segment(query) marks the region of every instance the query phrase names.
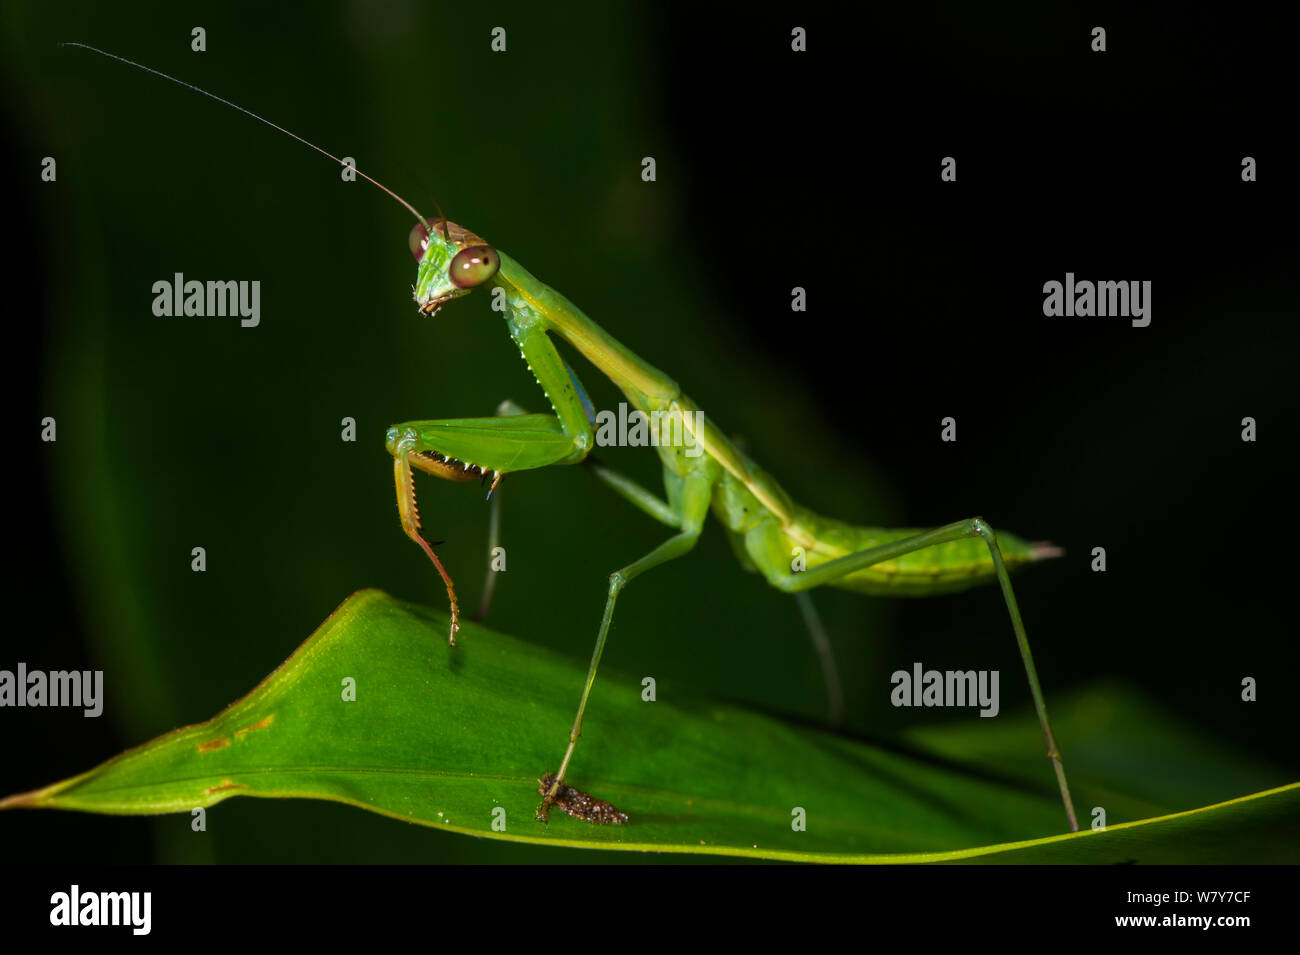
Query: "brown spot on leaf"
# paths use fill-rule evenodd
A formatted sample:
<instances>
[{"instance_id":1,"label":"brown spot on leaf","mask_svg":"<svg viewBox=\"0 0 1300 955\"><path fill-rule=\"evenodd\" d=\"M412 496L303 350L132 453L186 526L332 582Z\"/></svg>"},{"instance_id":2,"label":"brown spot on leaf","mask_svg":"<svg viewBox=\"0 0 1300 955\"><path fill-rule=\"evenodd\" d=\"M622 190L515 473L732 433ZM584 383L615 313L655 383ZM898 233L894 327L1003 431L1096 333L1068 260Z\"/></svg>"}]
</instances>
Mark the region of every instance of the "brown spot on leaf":
<instances>
[{"instance_id":1,"label":"brown spot on leaf","mask_svg":"<svg viewBox=\"0 0 1300 955\"><path fill-rule=\"evenodd\" d=\"M222 737L217 737L198 744L197 749L200 753L210 752L224 748L230 745L230 739Z\"/></svg>"},{"instance_id":2,"label":"brown spot on leaf","mask_svg":"<svg viewBox=\"0 0 1300 955\"><path fill-rule=\"evenodd\" d=\"M228 779L224 779L222 783L217 786L205 789L205 795L211 795L217 792L233 789L242 788L248 788L247 784L235 783Z\"/></svg>"},{"instance_id":3,"label":"brown spot on leaf","mask_svg":"<svg viewBox=\"0 0 1300 955\"><path fill-rule=\"evenodd\" d=\"M235 736L241 738L246 734L270 727L274 719L274 714L268 714L267 716L255 723L251 724L236 731Z\"/></svg>"}]
</instances>

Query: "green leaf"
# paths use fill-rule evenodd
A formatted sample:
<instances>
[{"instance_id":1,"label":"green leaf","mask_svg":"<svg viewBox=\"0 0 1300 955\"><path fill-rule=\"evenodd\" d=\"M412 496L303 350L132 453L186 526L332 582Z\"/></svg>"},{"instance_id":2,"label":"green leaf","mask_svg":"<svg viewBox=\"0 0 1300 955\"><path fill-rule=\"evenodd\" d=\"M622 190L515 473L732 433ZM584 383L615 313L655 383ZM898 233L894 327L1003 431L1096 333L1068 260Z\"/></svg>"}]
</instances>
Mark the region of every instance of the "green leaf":
<instances>
[{"instance_id":1,"label":"green leaf","mask_svg":"<svg viewBox=\"0 0 1300 955\"><path fill-rule=\"evenodd\" d=\"M643 702L641 680L603 669L568 781L630 814L626 826L596 826L554 812L547 826L534 820L538 780L561 756L584 671L576 662L468 623L456 648L445 645L446 616L364 590L347 601L288 660L251 693L205 723L177 729L69 780L0 801L0 808L53 808L119 814L186 812L237 796L332 799L412 822L480 836L592 848L709 853L804 861L897 862L979 859L1002 862L1295 862L1300 841L1300 783L1150 819L1114 824L1104 831L1062 835L1063 816L1045 759L1020 760L1040 745L1032 719L975 720L915 735L913 749L868 743L658 687L658 702ZM1177 804L1189 791L1133 788L1134 796L1117 795L1145 763L1117 757L1140 732L1119 732L1098 713L1130 718L1142 709L1113 687L1061 708L1060 735L1106 757L1099 773L1095 760L1082 759L1070 769L1084 822L1098 792L1121 807ZM1156 745L1199 746L1199 740L1164 721ZM1202 773L1230 786L1223 763L1211 765L1188 753ZM964 746L985 749L970 766L956 761ZM1230 766L1239 778L1264 778L1254 767ZM791 828L796 806L806 811L806 831Z\"/></svg>"}]
</instances>

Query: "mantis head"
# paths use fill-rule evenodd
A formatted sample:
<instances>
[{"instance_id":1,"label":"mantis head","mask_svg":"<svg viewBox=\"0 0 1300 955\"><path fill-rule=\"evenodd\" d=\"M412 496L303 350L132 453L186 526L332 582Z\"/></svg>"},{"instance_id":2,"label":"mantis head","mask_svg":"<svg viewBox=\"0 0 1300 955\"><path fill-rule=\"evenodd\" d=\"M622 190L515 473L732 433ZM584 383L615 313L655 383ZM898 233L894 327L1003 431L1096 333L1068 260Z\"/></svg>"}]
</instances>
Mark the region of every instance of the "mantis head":
<instances>
[{"instance_id":1,"label":"mantis head","mask_svg":"<svg viewBox=\"0 0 1300 955\"><path fill-rule=\"evenodd\" d=\"M492 279L500 268L500 257L494 248L479 237L460 226L444 218L434 220L426 226L424 221L417 223L410 232L409 241L411 252L419 264L414 296L422 314L433 317L445 302L461 296Z\"/></svg>"}]
</instances>

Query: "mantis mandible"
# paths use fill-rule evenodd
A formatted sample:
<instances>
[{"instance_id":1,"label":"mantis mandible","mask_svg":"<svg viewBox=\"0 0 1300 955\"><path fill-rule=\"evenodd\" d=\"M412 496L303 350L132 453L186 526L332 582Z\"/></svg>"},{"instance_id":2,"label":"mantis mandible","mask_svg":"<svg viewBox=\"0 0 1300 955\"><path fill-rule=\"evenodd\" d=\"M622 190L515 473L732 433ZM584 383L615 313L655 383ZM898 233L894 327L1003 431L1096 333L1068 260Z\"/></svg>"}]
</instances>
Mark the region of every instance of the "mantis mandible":
<instances>
[{"instance_id":1,"label":"mantis mandible","mask_svg":"<svg viewBox=\"0 0 1300 955\"><path fill-rule=\"evenodd\" d=\"M670 377L639 357L563 296L485 240L443 216L428 221L412 205L374 179L292 132L211 93L138 63L81 43L67 43L117 60L208 96L293 138L360 175L401 204L418 220L409 235L409 246L418 264L414 298L421 313L432 318L448 303L477 289L491 290L502 307L504 329L550 405L550 414L529 414L506 402L495 417L414 421L390 427L385 446L393 459L397 504L402 530L427 554L444 583L450 604L449 642L454 646L461 612L451 577L421 530L412 469L453 481L491 478L493 491L506 474L559 465L585 464L597 479L672 532L658 547L609 575L606 601L577 710L558 771L543 776L538 817L543 822L565 792L608 807L565 783L620 594L633 579L692 550L711 511L732 538L745 569L761 573L773 588L798 595L825 584L870 595L921 596L953 592L996 581L1002 592L1071 831L1078 829L1059 749L1056 743L1008 571L1061 553L1057 547L995 532L980 516L926 530L863 528L825 517L793 502L777 482L734 445ZM552 335L564 339L622 392L632 406L655 421L668 420L684 440L657 444L665 484L663 497L588 458L596 442L591 404L579 380L557 351ZM621 821L627 817L610 807L610 812L586 816L591 821ZM827 669L828 687L834 696L833 669ZM811 606L800 603L811 623ZM791 555L804 555L797 569Z\"/></svg>"}]
</instances>

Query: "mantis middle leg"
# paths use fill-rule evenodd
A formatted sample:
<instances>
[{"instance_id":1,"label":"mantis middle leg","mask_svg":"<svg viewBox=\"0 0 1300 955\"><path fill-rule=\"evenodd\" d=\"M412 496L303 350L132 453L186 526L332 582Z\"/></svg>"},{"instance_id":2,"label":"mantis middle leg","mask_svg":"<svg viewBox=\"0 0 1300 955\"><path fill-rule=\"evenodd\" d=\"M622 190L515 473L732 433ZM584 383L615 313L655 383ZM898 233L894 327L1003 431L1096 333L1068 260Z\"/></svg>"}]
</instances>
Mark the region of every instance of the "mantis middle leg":
<instances>
[{"instance_id":1,"label":"mantis middle leg","mask_svg":"<svg viewBox=\"0 0 1300 955\"><path fill-rule=\"evenodd\" d=\"M708 513L714 479L705 470L697 470L682 478L677 493L669 495L669 504L659 500L630 481L625 483L639 492L639 503L649 512L673 517L672 523L681 530L640 559L610 574L606 602L584 685L566 749L558 771L537 812L537 817L544 822L549 818L549 810L563 781L580 735L586 708L609 633L617 598L628 583L647 571L687 553L695 546Z\"/></svg>"}]
</instances>

